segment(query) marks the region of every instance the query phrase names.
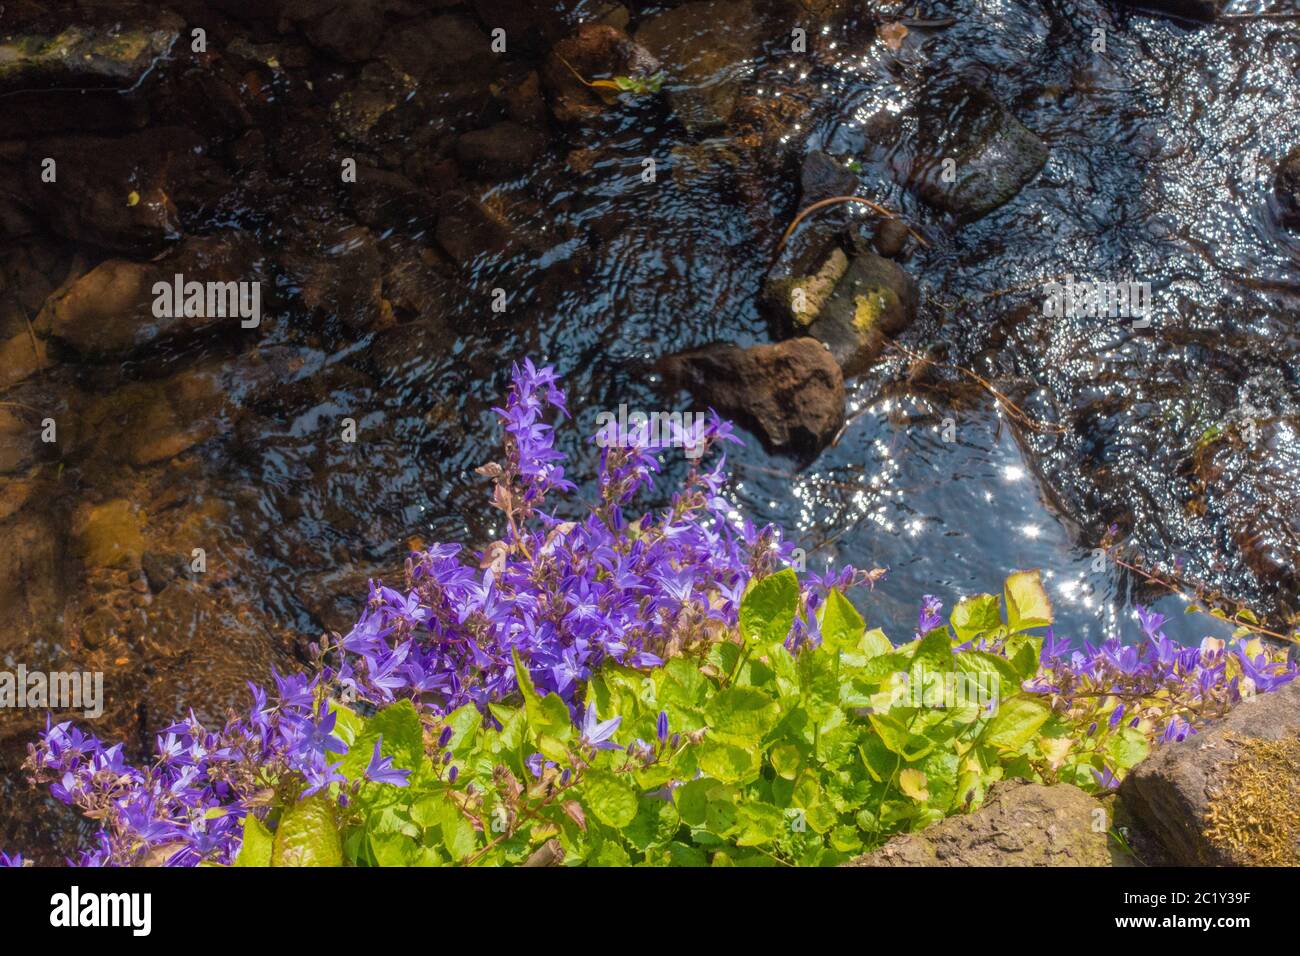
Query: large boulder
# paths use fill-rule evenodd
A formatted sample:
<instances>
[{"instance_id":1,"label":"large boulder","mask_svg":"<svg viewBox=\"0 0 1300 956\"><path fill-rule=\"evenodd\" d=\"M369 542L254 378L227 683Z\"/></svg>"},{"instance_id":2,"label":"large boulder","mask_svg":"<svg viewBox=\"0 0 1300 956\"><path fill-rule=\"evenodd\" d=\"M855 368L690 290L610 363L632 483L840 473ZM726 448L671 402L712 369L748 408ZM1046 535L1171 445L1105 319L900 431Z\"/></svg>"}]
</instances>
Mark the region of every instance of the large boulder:
<instances>
[{"instance_id":1,"label":"large boulder","mask_svg":"<svg viewBox=\"0 0 1300 956\"><path fill-rule=\"evenodd\" d=\"M979 218L1012 199L1043 167L1049 154L1046 145L985 91L956 78L937 77L927 84L918 104L917 154L910 173L911 186L926 202L967 222Z\"/></svg>"},{"instance_id":2,"label":"large boulder","mask_svg":"<svg viewBox=\"0 0 1300 956\"><path fill-rule=\"evenodd\" d=\"M669 385L687 389L695 398L754 432L769 450L788 453L809 461L835 437L843 422L845 392L840 369L822 344L806 336L770 345L758 345L743 349L731 344L711 345L679 353L661 360L656 367Z\"/></svg>"},{"instance_id":3,"label":"large boulder","mask_svg":"<svg viewBox=\"0 0 1300 956\"><path fill-rule=\"evenodd\" d=\"M1112 866L1108 837L1109 823L1103 804L1071 784L1044 785L1012 780L994 787L982 807L971 814L951 816L919 832L895 836L885 845L844 865L876 867L988 866ZM1097 826L1100 818L1106 825Z\"/></svg>"},{"instance_id":4,"label":"large boulder","mask_svg":"<svg viewBox=\"0 0 1300 956\"><path fill-rule=\"evenodd\" d=\"M668 78L668 98L678 118L692 134L717 129L727 124L736 108L741 85L751 68L751 60L764 38L762 20L754 12L752 0L702 0L664 11L644 21L634 34L636 40L664 63Z\"/></svg>"},{"instance_id":5,"label":"large boulder","mask_svg":"<svg viewBox=\"0 0 1300 956\"><path fill-rule=\"evenodd\" d=\"M1140 826L1164 849L1171 863L1185 865L1228 866L1271 864L1300 865L1300 819L1295 811L1300 802L1300 683L1292 683L1281 689L1247 698L1222 720L1181 741L1165 744L1131 772L1120 787L1120 798Z\"/></svg>"}]
</instances>

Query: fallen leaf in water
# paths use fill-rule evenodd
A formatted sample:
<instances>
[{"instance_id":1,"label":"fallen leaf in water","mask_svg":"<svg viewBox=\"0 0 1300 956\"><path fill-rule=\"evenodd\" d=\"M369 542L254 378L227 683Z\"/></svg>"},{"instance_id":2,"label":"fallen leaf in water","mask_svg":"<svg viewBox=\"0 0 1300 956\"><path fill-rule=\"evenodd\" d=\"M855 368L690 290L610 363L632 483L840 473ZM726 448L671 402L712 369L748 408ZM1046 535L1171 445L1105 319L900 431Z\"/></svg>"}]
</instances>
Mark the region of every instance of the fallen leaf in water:
<instances>
[{"instance_id":1,"label":"fallen leaf in water","mask_svg":"<svg viewBox=\"0 0 1300 956\"><path fill-rule=\"evenodd\" d=\"M879 27L877 32L879 37L890 50L900 50L904 39L909 32L906 26L900 23L888 23Z\"/></svg>"}]
</instances>

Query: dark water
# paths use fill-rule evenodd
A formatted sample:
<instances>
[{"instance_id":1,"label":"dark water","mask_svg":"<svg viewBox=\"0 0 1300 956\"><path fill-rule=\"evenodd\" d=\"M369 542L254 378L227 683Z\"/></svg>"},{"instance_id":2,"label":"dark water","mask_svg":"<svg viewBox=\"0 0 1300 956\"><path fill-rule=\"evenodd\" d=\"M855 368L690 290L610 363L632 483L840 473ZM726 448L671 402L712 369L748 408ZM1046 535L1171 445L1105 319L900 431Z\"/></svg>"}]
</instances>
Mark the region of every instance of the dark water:
<instances>
[{"instance_id":1,"label":"dark water","mask_svg":"<svg viewBox=\"0 0 1300 956\"><path fill-rule=\"evenodd\" d=\"M466 68L463 75L399 79L380 56L340 61L226 3L195 13L222 52L209 66L248 114L234 117L178 48L128 94L80 94L65 127L3 131L4 143L152 130L183 158L170 165L179 231L192 236L242 228L254 237L268 301L264 326L155 344L124 359L89 356L50 342L51 367L0 394L0 400L54 412L75 438L1 480L24 501L2 524L14 575L0 660L36 667L69 662L107 671L108 707L99 732L142 746L187 705L212 718L243 702L243 680L302 663L307 640L350 624L372 575L395 580L411 540L485 542L498 531L475 468L497 453L493 406L517 357L556 364L577 423L561 432L573 475L590 474L596 456L581 439L604 409L691 409L689 397L664 395L647 366L663 354L712 341L767 342L772 335L756 301L778 239L797 210L800 157L816 148L859 163L860 193L903 213L932 243L903 262L923 290L919 318L902 341L977 372L1054 431L1017 428L986 391L953 373L921 373L897 356L850 384L849 420L837 443L804 469L751 443L730 455L736 510L790 528L817 568L846 562L890 572L859 605L896 639L911 633L919 597L996 590L1013 569L1041 567L1059 614L1058 632L1084 639L1134 632L1132 605L1154 602L1186 642L1224 629L1094 556L1111 523L1134 551L1285 621L1294 607L1300 412L1300 238L1278 226L1269 198L1276 161L1300 140L1300 23L1277 20L1191 28L1093 2L967 1L906 6L917 24L897 55L883 47L864 18L814 31L807 56L789 54L784 21L755 15L750 54L734 64L751 96L801 104L767 156L725 160L734 129L698 146L658 96L622 103L586 134L567 137L548 122L544 150L527 169L492 178L455 168L455 137L501 114L490 85L513 82L538 62L529 51ZM917 200L903 181L917 150L915 116L948 107L925 92L933 76L967 76L990 91L1050 147L1048 165L1009 205L961 227ZM110 255L144 262L154 253L111 251L40 225L6 239L6 283L45 341L41 299ZM1153 327L1043 317L1039 285L1062 275L1152 283ZM86 507L124 499L140 528L139 556L117 570L89 569L82 541ZM0 846L40 843L16 768L35 715L0 716L5 794L21 802L0 825ZM486 204L501 231L448 235L447 195L460 190ZM348 155L408 180L371 193L338 184L339 160ZM1230 430L1258 421L1264 451L1205 448L1207 430ZM340 301L374 313L364 290L373 277L394 310L392 322L350 321ZM358 133L339 104L384 103L381 120ZM202 546L211 570L192 581L176 569ZM85 622L104 608L114 623L92 641ZM4 337L24 332L23 315L6 306ZM139 448L175 434L179 455ZM683 464L670 461L660 488L666 496ZM389 24L420 22L419 10L389 13ZM1089 49L1096 27L1106 30L1106 53ZM358 441L342 442L343 419L356 421ZM656 183L642 181L645 157L658 163ZM633 4L634 26L661 8ZM492 311L494 288L506 290L506 312ZM879 115L899 119L882 138Z\"/></svg>"}]
</instances>

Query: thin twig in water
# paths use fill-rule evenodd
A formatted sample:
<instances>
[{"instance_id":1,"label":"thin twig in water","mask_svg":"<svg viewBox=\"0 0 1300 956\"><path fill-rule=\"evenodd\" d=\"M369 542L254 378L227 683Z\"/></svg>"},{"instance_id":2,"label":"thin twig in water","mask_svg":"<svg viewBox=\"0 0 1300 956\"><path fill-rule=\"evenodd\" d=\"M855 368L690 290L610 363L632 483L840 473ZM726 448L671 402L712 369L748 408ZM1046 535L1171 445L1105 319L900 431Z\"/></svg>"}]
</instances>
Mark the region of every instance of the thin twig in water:
<instances>
[{"instance_id":1,"label":"thin twig in water","mask_svg":"<svg viewBox=\"0 0 1300 956\"><path fill-rule=\"evenodd\" d=\"M1158 571L1149 570L1137 564L1125 560L1119 556L1118 547L1108 547L1105 552L1115 564L1137 575L1149 583L1163 587L1185 599L1194 600L1205 605L1236 605L1238 614L1245 605L1219 592L1212 590L1195 581L1195 592L1190 595L1180 581L1168 577ZM1253 633L1289 643L1300 644L1300 631L1293 635L1284 634L1244 620L1235 615L1232 619L1220 618L1233 625L1243 628Z\"/></svg>"},{"instance_id":2,"label":"thin twig in water","mask_svg":"<svg viewBox=\"0 0 1300 956\"><path fill-rule=\"evenodd\" d=\"M884 218L889 219L901 219L898 215L886 208L870 200L855 196L837 196L821 200L810 205L798 214L784 233L776 248L776 255L779 255L790 237L802 221L813 212L831 205L843 203L857 203L866 206ZM930 244L917 232L909 224L908 231L923 247L928 248Z\"/></svg>"},{"instance_id":3,"label":"thin twig in water","mask_svg":"<svg viewBox=\"0 0 1300 956\"><path fill-rule=\"evenodd\" d=\"M973 380L991 394L1001 407L1005 409L1009 417L1023 426L1035 431L1063 434L1069 430L1063 425L1041 421L1030 416L990 382L970 369L950 363L942 362L916 352L892 340L886 340L886 347L895 349L915 361L955 370Z\"/></svg>"}]
</instances>

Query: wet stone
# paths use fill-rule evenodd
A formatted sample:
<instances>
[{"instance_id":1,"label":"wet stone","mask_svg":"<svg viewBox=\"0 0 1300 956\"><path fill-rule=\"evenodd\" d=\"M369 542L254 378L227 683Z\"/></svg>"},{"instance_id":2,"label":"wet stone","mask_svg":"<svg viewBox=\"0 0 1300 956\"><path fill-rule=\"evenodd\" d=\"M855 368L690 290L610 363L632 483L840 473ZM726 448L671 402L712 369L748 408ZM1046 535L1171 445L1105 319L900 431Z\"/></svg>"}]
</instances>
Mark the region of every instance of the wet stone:
<instances>
[{"instance_id":1,"label":"wet stone","mask_svg":"<svg viewBox=\"0 0 1300 956\"><path fill-rule=\"evenodd\" d=\"M883 350L886 338L892 338L907 328L915 317L917 294L915 281L892 261L869 253L862 253L852 258L832 292L807 328L807 333L827 345L847 378L867 371Z\"/></svg>"},{"instance_id":2,"label":"wet stone","mask_svg":"<svg viewBox=\"0 0 1300 956\"><path fill-rule=\"evenodd\" d=\"M835 436L842 425L845 393L840 369L821 343L807 337L743 349L731 344L710 345L665 357L656 366L668 385L687 389L697 400L754 432L769 450L789 454L802 461L811 461Z\"/></svg>"},{"instance_id":3,"label":"wet stone","mask_svg":"<svg viewBox=\"0 0 1300 956\"><path fill-rule=\"evenodd\" d=\"M540 75L551 109L557 121L565 126L580 126L594 121L618 100L615 91L588 86L582 80L611 79L615 76L646 77L654 75L660 68L660 62L642 46L632 41L623 30L607 24L586 23L556 44L547 57Z\"/></svg>"},{"instance_id":4,"label":"wet stone","mask_svg":"<svg viewBox=\"0 0 1300 956\"><path fill-rule=\"evenodd\" d=\"M1208 22L1216 19L1227 5L1227 0L1118 0L1121 4L1143 10L1163 13L1177 17Z\"/></svg>"},{"instance_id":5,"label":"wet stone","mask_svg":"<svg viewBox=\"0 0 1300 956\"><path fill-rule=\"evenodd\" d=\"M1043 168L1049 154L1046 145L985 91L961 81L946 78L934 78L927 86L918 108L917 156L911 174L912 186L924 201L965 221L976 220L1012 199ZM944 163L951 158L956 166Z\"/></svg>"},{"instance_id":6,"label":"wet stone","mask_svg":"<svg viewBox=\"0 0 1300 956\"><path fill-rule=\"evenodd\" d=\"M634 38L663 63L669 78L665 86L675 114L691 134L726 126L736 108L741 85L753 68L750 62L764 38L762 19L758 17L750 0L703 0L676 7L645 20L637 29Z\"/></svg>"},{"instance_id":7,"label":"wet stone","mask_svg":"<svg viewBox=\"0 0 1300 956\"><path fill-rule=\"evenodd\" d=\"M172 255L151 264L110 258L51 297L44 307L41 319L49 322L54 336L78 351L92 356L121 355L163 339L178 338L219 324L238 330L244 320L239 315L221 315L216 308L208 309L208 299L230 298L208 294L218 284L259 282L260 251L248 234L232 230L215 236L190 238ZM196 300L158 308L157 282L174 284L176 274L184 276L183 288L193 281L205 284L202 305ZM240 298L252 305L251 285Z\"/></svg>"},{"instance_id":8,"label":"wet stone","mask_svg":"<svg viewBox=\"0 0 1300 956\"><path fill-rule=\"evenodd\" d=\"M1300 146L1296 146L1286 155L1279 165L1274 181L1274 195L1282 221L1291 229L1300 229Z\"/></svg>"},{"instance_id":9,"label":"wet stone","mask_svg":"<svg viewBox=\"0 0 1300 956\"><path fill-rule=\"evenodd\" d=\"M0 91L30 87L34 85L97 84L114 88L127 88L135 85L176 42L184 24L182 18L169 11L148 12L139 8L129 19L105 24L68 23L56 32L8 35L0 39Z\"/></svg>"},{"instance_id":10,"label":"wet stone","mask_svg":"<svg viewBox=\"0 0 1300 956\"><path fill-rule=\"evenodd\" d=\"M78 555L88 568L122 568L131 569L139 567L144 546L143 531L145 520L143 512L127 499L115 499L98 505L81 505L73 517L73 535Z\"/></svg>"},{"instance_id":11,"label":"wet stone","mask_svg":"<svg viewBox=\"0 0 1300 956\"><path fill-rule=\"evenodd\" d=\"M535 130L507 120L484 129L465 133L457 141L456 154L459 161L469 174L493 180L512 178L528 171L541 155L546 145L546 137Z\"/></svg>"}]
</instances>

